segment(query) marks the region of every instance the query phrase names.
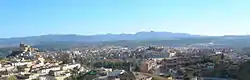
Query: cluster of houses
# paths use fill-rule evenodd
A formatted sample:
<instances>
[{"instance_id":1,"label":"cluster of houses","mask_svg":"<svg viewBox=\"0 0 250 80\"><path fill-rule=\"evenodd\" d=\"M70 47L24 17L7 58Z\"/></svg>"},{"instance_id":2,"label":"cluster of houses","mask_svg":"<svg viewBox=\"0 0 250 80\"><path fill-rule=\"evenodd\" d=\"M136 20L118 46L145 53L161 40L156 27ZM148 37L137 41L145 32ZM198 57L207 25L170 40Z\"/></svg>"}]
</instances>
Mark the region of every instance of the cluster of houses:
<instances>
[{"instance_id":1,"label":"cluster of houses","mask_svg":"<svg viewBox=\"0 0 250 80\"><path fill-rule=\"evenodd\" d=\"M98 74L97 73L98 77L91 80L152 80L152 77L150 76L145 75L138 72L134 72L122 70L114 70L107 68L100 68L95 70L99 73Z\"/></svg>"},{"instance_id":2,"label":"cluster of houses","mask_svg":"<svg viewBox=\"0 0 250 80\"><path fill-rule=\"evenodd\" d=\"M79 73L85 71L85 67L84 69L81 65L82 64L74 63L65 64L60 61L45 61L47 60L42 57L44 56L39 55L35 48L31 48L30 46L22 44L20 44L20 50L14 52L19 52L21 53L17 53L11 54L10 58L7 59L9 60L5 60L1 61L0 66L0 80L4 79L4 80L11 76L15 76L17 79L26 80L31 80L35 79L44 80L52 80L57 79L62 80L72 75L72 70L77 70L76 73ZM31 52L31 56L30 54Z\"/></svg>"}]
</instances>

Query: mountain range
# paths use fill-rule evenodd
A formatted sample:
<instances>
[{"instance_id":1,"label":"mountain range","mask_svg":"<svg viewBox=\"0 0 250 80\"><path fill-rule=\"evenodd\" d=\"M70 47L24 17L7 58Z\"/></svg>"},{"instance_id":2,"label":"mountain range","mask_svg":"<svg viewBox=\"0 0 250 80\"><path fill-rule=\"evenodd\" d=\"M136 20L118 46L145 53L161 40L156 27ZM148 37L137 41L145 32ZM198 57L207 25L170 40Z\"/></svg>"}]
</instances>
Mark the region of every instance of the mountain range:
<instances>
[{"instance_id":1,"label":"mountain range","mask_svg":"<svg viewBox=\"0 0 250 80\"><path fill-rule=\"evenodd\" d=\"M96 35L88 35L90 36L82 35L74 35L76 34L69 35L48 35L36 36L28 37L10 38L4 38L0 39L0 46L10 46L13 44L18 44L21 42L23 42L29 44L35 45L35 44L51 42L92 42L109 41L127 40L165 40L181 38L196 37L201 37L198 35L192 35L183 33L179 33L163 32L156 32L150 31L152 32L139 32L135 34L114 34Z\"/></svg>"},{"instance_id":2,"label":"mountain range","mask_svg":"<svg viewBox=\"0 0 250 80\"><path fill-rule=\"evenodd\" d=\"M9 38L1 38L0 41L0 47L9 47L16 46L21 42L28 44L35 45L33 46L42 45L49 44L49 45L53 44L57 45L58 44L86 44L111 44L115 43L118 44L122 44L127 45L124 43L131 44L139 43L142 44L158 44L175 45L179 44L181 45L186 44L190 45L192 44L209 43L213 43L223 45L232 45L245 43L242 45L247 45L249 42L247 41L250 41L250 37L248 35L228 36L209 36L193 35L185 33L181 33L163 32L156 32L152 31L150 32L139 32L135 34L114 34L94 35L77 35L73 34L67 35L51 35L33 36L29 37Z\"/></svg>"},{"instance_id":3,"label":"mountain range","mask_svg":"<svg viewBox=\"0 0 250 80\"><path fill-rule=\"evenodd\" d=\"M6 56L11 50L16 49L19 45L20 42L31 45L34 47L45 50L55 50L66 49L84 47L89 46L87 47L98 46L107 46L111 45L120 46L134 47L141 46L158 45L165 46L199 46L220 47L228 47L237 48L250 47L250 36L246 35L238 35L216 36L208 36L194 35L183 33L161 32L156 32L152 31L150 32L139 32L135 34L115 34L93 35L77 35L73 34L67 35L52 35L32 36L28 37L10 38L0 38L0 56Z\"/></svg>"}]
</instances>

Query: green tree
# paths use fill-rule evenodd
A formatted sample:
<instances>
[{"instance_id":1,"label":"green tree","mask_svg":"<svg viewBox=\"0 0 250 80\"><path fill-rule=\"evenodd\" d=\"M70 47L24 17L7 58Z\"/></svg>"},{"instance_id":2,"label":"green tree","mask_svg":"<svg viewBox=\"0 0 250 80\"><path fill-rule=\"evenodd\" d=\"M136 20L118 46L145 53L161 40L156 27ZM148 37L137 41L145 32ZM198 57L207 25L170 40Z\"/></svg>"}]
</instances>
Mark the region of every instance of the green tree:
<instances>
[{"instance_id":1,"label":"green tree","mask_svg":"<svg viewBox=\"0 0 250 80\"><path fill-rule=\"evenodd\" d=\"M77 71L78 73L79 69L75 67L73 70L70 70L71 74L72 74L71 79L73 80L77 80L78 75Z\"/></svg>"},{"instance_id":2,"label":"green tree","mask_svg":"<svg viewBox=\"0 0 250 80\"><path fill-rule=\"evenodd\" d=\"M152 80L159 80L161 79L157 79L156 77L153 77Z\"/></svg>"},{"instance_id":3,"label":"green tree","mask_svg":"<svg viewBox=\"0 0 250 80\"><path fill-rule=\"evenodd\" d=\"M250 65L250 61L248 61L240 65L240 68L238 74L238 80L249 80L250 78L249 74L250 76L250 66L249 68Z\"/></svg>"},{"instance_id":4,"label":"green tree","mask_svg":"<svg viewBox=\"0 0 250 80\"><path fill-rule=\"evenodd\" d=\"M17 66L18 71L20 72L24 72L25 70L25 66Z\"/></svg>"},{"instance_id":5,"label":"green tree","mask_svg":"<svg viewBox=\"0 0 250 80\"><path fill-rule=\"evenodd\" d=\"M9 76L8 79L9 80L17 80L16 76L12 75L13 76Z\"/></svg>"},{"instance_id":6,"label":"green tree","mask_svg":"<svg viewBox=\"0 0 250 80\"><path fill-rule=\"evenodd\" d=\"M138 66L136 66L134 70L134 71L139 72L140 72L140 67Z\"/></svg>"},{"instance_id":7,"label":"green tree","mask_svg":"<svg viewBox=\"0 0 250 80\"><path fill-rule=\"evenodd\" d=\"M193 77L194 77L192 72L186 72L184 75L184 80L189 80Z\"/></svg>"}]
</instances>

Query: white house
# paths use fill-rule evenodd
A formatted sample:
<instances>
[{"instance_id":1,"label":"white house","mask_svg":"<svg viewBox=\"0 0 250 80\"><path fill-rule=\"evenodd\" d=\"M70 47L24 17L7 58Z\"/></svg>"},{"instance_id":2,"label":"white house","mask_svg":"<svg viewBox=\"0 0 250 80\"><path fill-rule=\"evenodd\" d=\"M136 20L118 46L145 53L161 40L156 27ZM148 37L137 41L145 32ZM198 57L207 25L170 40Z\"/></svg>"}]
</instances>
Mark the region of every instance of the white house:
<instances>
[{"instance_id":1,"label":"white house","mask_svg":"<svg viewBox=\"0 0 250 80\"><path fill-rule=\"evenodd\" d=\"M62 70L68 70L72 69L76 67L80 68L82 66L79 64L69 64L71 65L66 65L62 66Z\"/></svg>"},{"instance_id":2,"label":"white house","mask_svg":"<svg viewBox=\"0 0 250 80\"><path fill-rule=\"evenodd\" d=\"M107 76L118 76L124 73L126 71L122 70L115 70L111 72L109 72L108 71Z\"/></svg>"},{"instance_id":3,"label":"white house","mask_svg":"<svg viewBox=\"0 0 250 80\"><path fill-rule=\"evenodd\" d=\"M17 63L12 63L13 66L20 66L29 65L33 63L31 62L15 62Z\"/></svg>"},{"instance_id":4,"label":"white house","mask_svg":"<svg viewBox=\"0 0 250 80\"><path fill-rule=\"evenodd\" d=\"M61 67L53 67L49 68L40 70L40 74L49 74L49 71L57 71L61 69Z\"/></svg>"}]
</instances>

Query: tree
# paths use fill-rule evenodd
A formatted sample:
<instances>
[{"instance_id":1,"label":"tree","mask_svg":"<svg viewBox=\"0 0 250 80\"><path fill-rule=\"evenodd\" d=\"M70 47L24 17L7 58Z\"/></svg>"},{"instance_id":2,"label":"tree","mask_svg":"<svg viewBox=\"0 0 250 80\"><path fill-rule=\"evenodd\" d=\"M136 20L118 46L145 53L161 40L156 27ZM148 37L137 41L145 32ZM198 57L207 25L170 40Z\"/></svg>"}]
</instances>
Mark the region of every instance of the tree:
<instances>
[{"instance_id":1,"label":"tree","mask_svg":"<svg viewBox=\"0 0 250 80\"><path fill-rule=\"evenodd\" d=\"M153 77L152 80L159 80L161 79L157 79L156 77Z\"/></svg>"},{"instance_id":2,"label":"tree","mask_svg":"<svg viewBox=\"0 0 250 80\"><path fill-rule=\"evenodd\" d=\"M186 72L184 75L184 80L189 80L194 77L193 73L191 72Z\"/></svg>"},{"instance_id":3,"label":"tree","mask_svg":"<svg viewBox=\"0 0 250 80\"><path fill-rule=\"evenodd\" d=\"M9 76L8 79L9 80L17 80L16 76L12 75L13 76Z\"/></svg>"},{"instance_id":4,"label":"tree","mask_svg":"<svg viewBox=\"0 0 250 80\"><path fill-rule=\"evenodd\" d=\"M54 71L50 70L49 73L50 76L55 76L54 73Z\"/></svg>"},{"instance_id":5,"label":"tree","mask_svg":"<svg viewBox=\"0 0 250 80\"><path fill-rule=\"evenodd\" d=\"M24 72L25 70L25 66L17 66L17 70L20 72Z\"/></svg>"},{"instance_id":6,"label":"tree","mask_svg":"<svg viewBox=\"0 0 250 80\"><path fill-rule=\"evenodd\" d=\"M140 67L138 66L136 66L134 70L134 71L139 72L140 72Z\"/></svg>"},{"instance_id":7,"label":"tree","mask_svg":"<svg viewBox=\"0 0 250 80\"><path fill-rule=\"evenodd\" d=\"M70 77L68 77L63 80L74 80Z\"/></svg>"},{"instance_id":8,"label":"tree","mask_svg":"<svg viewBox=\"0 0 250 80\"><path fill-rule=\"evenodd\" d=\"M249 68L250 64L250 61L248 61L240 65L240 68L238 74L238 79L241 80L249 80L250 78L249 74L250 76L250 66Z\"/></svg>"}]
</instances>

